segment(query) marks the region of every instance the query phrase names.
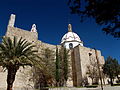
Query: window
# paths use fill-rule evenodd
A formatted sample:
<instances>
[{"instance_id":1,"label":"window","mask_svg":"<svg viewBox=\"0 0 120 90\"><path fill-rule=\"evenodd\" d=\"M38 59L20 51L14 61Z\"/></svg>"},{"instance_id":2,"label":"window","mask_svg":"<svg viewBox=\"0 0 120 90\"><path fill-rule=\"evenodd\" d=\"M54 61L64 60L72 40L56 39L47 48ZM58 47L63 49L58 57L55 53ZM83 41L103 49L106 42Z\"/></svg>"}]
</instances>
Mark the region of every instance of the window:
<instances>
[{"instance_id":1,"label":"window","mask_svg":"<svg viewBox=\"0 0 120 90\"><path fill-rule=\"evenodd\" d=\"M71 49L73 48L73 44L71 42L69 45L70 50Z\"/></svg>"}]
</instances>

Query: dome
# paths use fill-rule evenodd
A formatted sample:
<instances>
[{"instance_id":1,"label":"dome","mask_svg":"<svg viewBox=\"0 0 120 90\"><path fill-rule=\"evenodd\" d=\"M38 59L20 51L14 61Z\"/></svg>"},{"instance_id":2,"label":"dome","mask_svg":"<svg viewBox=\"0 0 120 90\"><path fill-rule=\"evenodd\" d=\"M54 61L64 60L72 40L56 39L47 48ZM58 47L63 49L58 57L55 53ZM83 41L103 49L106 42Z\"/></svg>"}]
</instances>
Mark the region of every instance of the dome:
<instances>
[{"instance_id":1,"label":"dome","mask_svg":"<svg viewBox=\"0 0 120 90\"><path fill-rule=\"evenodd\" d=\"M61 44L67 42L72 41L81 42L81 41L79 37L76 33L72 32L67 32L69 33L66 33L63 37L61 41Z\"/></svg>"},{"instance_id":2,"label":"dome","mask_svg":"<svg viewBox=\"0 0 120 90\"><path fill-rule=\"evenodd\" d=\"M70 23L68 26L68 32L62 37L61 44L65 47L69 49L70 49L70 46L72 46L72 48L73 48L78 45L84 46L83 45L83 44L81 40L80 39L80 38L76 33L72 32L72 25Z\"/></svg>"}]
</instances>

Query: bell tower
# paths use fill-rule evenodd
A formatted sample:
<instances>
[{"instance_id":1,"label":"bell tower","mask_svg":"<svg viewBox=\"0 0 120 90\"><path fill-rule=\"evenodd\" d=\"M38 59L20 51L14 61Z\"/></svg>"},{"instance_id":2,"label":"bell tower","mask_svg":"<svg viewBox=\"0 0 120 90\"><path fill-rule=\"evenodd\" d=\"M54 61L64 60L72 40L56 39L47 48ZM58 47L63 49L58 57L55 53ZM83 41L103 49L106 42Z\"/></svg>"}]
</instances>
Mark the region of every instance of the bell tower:
<instances>
[{"instance_id":1,"label":"bell tower","mask_svg":"<svg viewBox=\"0 0 120 90\"><path fill-rule=\"evenodd\" d=\"M16 16L13 14L11 14L9 21L8 26L14 27L15 19Z\"/></svg>"},{"instance_id":2,"label":"bell tower","mask_svg":"<svg viewBox=\"0 0 120 90\"><path fill-rule=\"evenodd\" d=\"M37 25L33 24L31 30L31 32L37 32L36 26Z\"/></svg>"}]
</instances>

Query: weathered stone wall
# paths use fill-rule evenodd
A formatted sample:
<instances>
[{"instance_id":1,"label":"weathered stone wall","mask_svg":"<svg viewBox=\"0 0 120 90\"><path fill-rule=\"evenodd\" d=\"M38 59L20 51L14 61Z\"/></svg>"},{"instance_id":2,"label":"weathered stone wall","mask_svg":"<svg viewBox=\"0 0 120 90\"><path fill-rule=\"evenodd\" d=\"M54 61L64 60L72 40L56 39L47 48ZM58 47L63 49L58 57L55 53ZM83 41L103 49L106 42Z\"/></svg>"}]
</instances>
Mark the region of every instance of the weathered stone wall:
<instances>
[{"instance_id":1,"label":"weathered stone wall","mask_svg":"<svg viewBox=\"0 0 120 90\"><path fill-rule=\"evenodd\" d=\"M82 86L82 71L81 64L81 60L80 56L81 56L79 53L79 48L73 48L71 51L71 55L72 59L71 57L72 62L72 66L73 80L73 85L79 87L77 86Z\"/></svg>"},{"instance_id":2,"label":"weathered stone wall","mask_svg":"<svg viewBox=\"0 0 120 90\"><path fill-rule=\"evenodd\" d=\"M6 80L7 76L7 72L5 72L1 71L0 74L0 88L6 88L7 84Z\"/></svg>"},{"instance_id":3,"label":"weathered stone wall","mask_svg":"<svg viewBox=\"0 0 120 90\"><path fill-rule=\"evenodd\" d=\"M20 37L21 37L25 39L30 42L36 42L38 39L38 33L34 32L32 32L18 28L9 26L7 28L6 36L11 37L15 37L13 36Z\"/></svg>"},{"instance_id":4,"label":"weathered stone wall","mask_svg":"<svg viewBox=\"0 0 120 90\"><path fill-rule=\"evenodd\" d=\"M90 63L90 59L93 60L95 60L97 62L95 51L95 50L90 48L79 46L79 50L81 62L81 67L85 67L83 68L82 69L82 75L85 76L86 75L87 65L91 64ZM101 52L98 50L97 49L98 59L100 64L104 64L104 59L102 55L101 57Z\"/></svg>"},{"instance_id":5,"label":"weathered stone wall","mask_svg":"<svg viewBox=\"0 0 120 90\"><path fill-rule=\"evenodd\" d=\"M38 40L38 34L36 32L32 32L28 31L22 29L9 26L7 28L6 36L12 38L15 36L18 38L23 37L21 38L25 39L30 42L34 44L35 46L36 44L36 48L38 51L40 55L42 49L45 48L49 48L53 50L57 49L56 48L56 46L54 45L49 44L45 43L42 43L44 42ZM33 81L30 81L31 76L32 72L31 71L31 67L27 67L23 68L21 67L18 71L16 75L15 81L13 87L16 88L23 88L27 87L29 88L34 87L34 85ZM7 86L6 80L7 78L7 71L3 72L2 73L2 69L0 66L0 72L1 70L0 75L0 88L6 88Z\"/></svg>"},{"instance_id":6,"label":"weathered stone wall","mask_svg":"<svg viewBox=\"0 0 120 90\"><path fill-rule=\"evenodd\" d=\"M75 68L80 68L81 65L81 68L79 72L81 72L82 75L79 74L79 76L81 76L83 78L87 77L86 73L87 71L87 66L90 65L90 60L92 60L96 62L97 62L95 50L93 49L91 49L86 47L80 46L78 46L74 48L74 54L77 54L75 55L74 55L76 60L75 59L76 62L74 63L78 63L74 65L78 66ZM101 53L98 49L97 52L99 64L103 65L104 63L104 58L105 57L101 56ZM88 81L91 85L91 81L88 77ZM76 72L78 72L77 69Z\"/></svg>"},{"instance_id":7,"label":"weathered stone wall","mask_svg":"<svg viewBox=\"0 0 120 90\"><path fill-rule=\"evenodd\" d=\"M39 53L40 53L42 49L47 48L48 48L55 51L56 48L56 45L50 45L52 44L45 43L39 40L38 39L35 43L36 46ZM60 46L61 45L57 45L59 48Z\"/></svg>"},{"instance_id":8,"label":"weathered stone wall","mask_svg":"<svg viewBox=\"0 0 120 90\"><path fill-rule=\"evenodd\" d=\"M21 68L17 71L15 81L13 85L14 88L24 88L28 87L29 88L34 87L34 83L31 81L30 81L32 74L31 69L32 68L28 66L24 67L26 68L20 67ZM7 86L7 70L5 71L1 71L0 74L0 90L2 88L6 88Z\"/></svg>"}]
</instances>

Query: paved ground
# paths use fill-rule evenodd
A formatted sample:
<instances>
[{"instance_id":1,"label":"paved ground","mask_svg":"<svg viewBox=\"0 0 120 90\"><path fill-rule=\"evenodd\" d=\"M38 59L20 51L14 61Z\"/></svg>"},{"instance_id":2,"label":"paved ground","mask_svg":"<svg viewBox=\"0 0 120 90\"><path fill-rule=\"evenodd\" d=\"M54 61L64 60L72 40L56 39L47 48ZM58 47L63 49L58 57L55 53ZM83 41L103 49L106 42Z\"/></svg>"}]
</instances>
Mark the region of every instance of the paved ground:
<instances>
[{"instance_id":1,"label":"paved ground","mask_svg":"<svg viewBox=\"0 0 120 90\"><path fill-rule=\"evenodd\" d=\"M91 89L85 88L55 88L53 89L48 89L51 90L101 90L97 88L89 88Z\"/></svg>"},{"instance_id":2,"label":"paved ground","mask_svg":"<svg viewBox=\"0 0 120 90\"><path fill-rule=\"evenodd\" d=\"M101 88L99 87L97 88L53 88L48 90L101 90ZM113 87L109 86L104 86L103 90L120 90L120 86L111 86Z\"/></svg>"},{"instance_id":3,"label":"paved ground","mask_svg":"<svg viewBox=\"0 0 120 90\"><path fill-rule=\"evenodd\" d=\"M52 88L48 90L101 90L100 87L96 88L76 88L73 87L69 88ZM111 86L113 87L109 86L105 86L103 90L120 90L120 86ZM23 89L17 88L12 89L15 90L33 90L35 89L31 89L29 88L30 89L26 88L21 88ZM4 89L0 88L0 90L6 90L4 87Z\"/></svg>"},{"instance_id":4,"label":"paved ground","mask_svg":"<svg viewBox=\"0 0 120 90\"><path fill-rule=\"evenodd\" d=\"M104 87L104 90L120 90L120 86L111 86L113 87L109 86Z\"/></svg>"}]
</instances>

